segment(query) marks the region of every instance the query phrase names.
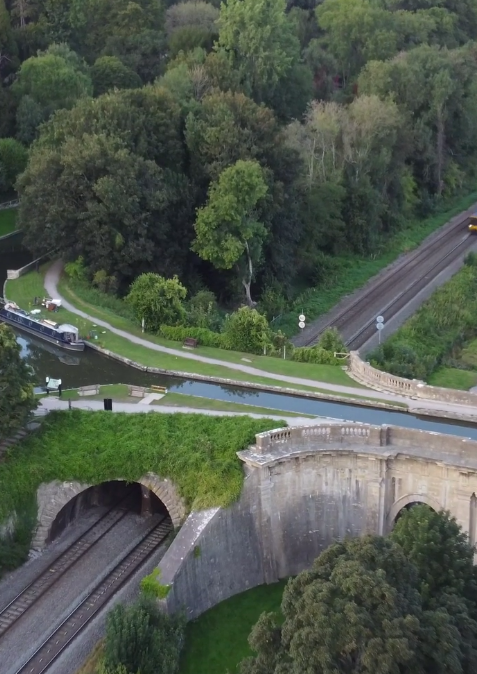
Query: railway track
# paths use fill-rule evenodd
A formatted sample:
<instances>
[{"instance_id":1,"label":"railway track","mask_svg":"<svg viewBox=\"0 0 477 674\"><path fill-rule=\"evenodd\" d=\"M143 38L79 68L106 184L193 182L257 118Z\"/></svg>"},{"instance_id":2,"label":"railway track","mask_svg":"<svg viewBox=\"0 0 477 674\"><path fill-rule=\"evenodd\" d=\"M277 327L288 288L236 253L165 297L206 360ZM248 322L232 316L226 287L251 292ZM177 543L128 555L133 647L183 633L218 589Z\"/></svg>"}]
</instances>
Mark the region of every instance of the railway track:
<instances>
[{"instance_id":1,"label":"railway track","mask_svg":"<svg viewBox=\"0 0 477 674\"><path fill-rule=\"evenodd\" d=\"M354 302L343 307L340 312L327 322L320 324L313 330L297 338L295 342L297 346L310 346L316 343L321 333L329 327L336 327L343 337L346 345L351 349L357 349L367 342L374 333L376 315L382 314L387 322L434 278L464 251L469 245L470 236L465 227L470 218L466 216L456 221L451 227L447 227L426 246L421 246L394 267L386 276L378 278L370 283L367 291L359 296Z\"/></svg>"},{"instance_id":2,"label":"railway track","mask_svg":"<svg viewBox=\"0 0 477 674\"><path fill-rule=\"evenodd\" d=\"M117 505L101 517L96 523L92 525L66 550L55 558L46 570L24 589L0 611L0 638L10 629L41 596L45 593L113 528L128 514L128 510L120 510Z\"/></svg>"},{"instance_id":3,"label":"railway track","mask_svg":"<svg viewBox=\"0 0 477 674\"><path fill-rule=\"evenodd\" d=\"M150 556L154 551L165 539L172 529L172 524L169 516L164 516L159 523L154 524L143 536L139 542L89 594L55 630L21 668L17 670L16 674L44 674L61 654L111 598L127 581Z\"/></svg>"}]
</instances>

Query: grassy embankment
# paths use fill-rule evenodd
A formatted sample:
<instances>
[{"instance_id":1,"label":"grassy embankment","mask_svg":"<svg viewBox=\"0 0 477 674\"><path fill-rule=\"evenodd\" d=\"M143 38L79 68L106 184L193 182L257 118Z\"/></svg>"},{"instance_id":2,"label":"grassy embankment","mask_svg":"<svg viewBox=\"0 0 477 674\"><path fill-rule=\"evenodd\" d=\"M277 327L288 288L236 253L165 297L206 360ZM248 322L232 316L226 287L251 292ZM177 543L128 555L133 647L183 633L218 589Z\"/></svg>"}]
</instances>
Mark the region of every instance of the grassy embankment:
<instances>
[{"instance_id":1,"label":"grassy embankment","mask_svg":"<svg viewBox=\"0 0 477 674\"><path fill-rule=\"evenodd\" d=\"M455 200L439 213L427 219L411 222L402 230L380 244L380 249L368 257L350 256L337 257L332 259L332 268L327 275L325 280L316 287L305 289L293 303L293 310L288 312L275 322L274 327L282 330L288 335L296 334L296 315L303 312L307 317L308 323L327 312L345 296L364 286L367 281L402 254L410 251L419 245L425 238L460 212L468 209L477 199L477 191L467 196Z\"/></svg>"},{"instance_id":2,"label":"grassy embankment","mask_svg":"<svg viewBox=\"0 0 477 674\"><path fill-rule=\"evenodd\" d=\"M253 443L257 433L283 426L285 422L245 417L217 417L192 414L163 415L159 414L117 414L73 410L49 414L44 420L40 430L6 452L0 466L0 524L14 512L17 516L17 534L0 544L0 574L24 561L28 553L32 529L36 518L36 492L40 484L58 480L95 484L119 478L133 482L149 471L172 480L177 486L188 508L196 508L228 505L239 496L243 482L243 469L235 453Z\"/></svg>"},{"instance_id":3,"label":"grassy embankment","mask_svg":"<svg viewBox=\"0 0 477 674\"><path fill-rule=\"evenodd\" d=\"M9 209L0 210L0 237L11 233L16 230L16 225L17 209L11 208Z\"/></svg>"},{"instance_id":4,"label":"grassy embankment","mask_svg":"<svg viewBox=\"0 0 477 674\"><path fill-rule=\"evenodd\" d=\"M189 623L186 628L186 639L180 665L179 674L236 674L237 666L242 659L252 654L247 640L251 630L262 612L279 612L286 580L275 584L261 586L247 591L222 602L202 615L196 620ZM76 674L97 674L102 653L102 641L95 648L88 659Z\"/></svg>"},{"instance_id":5,"label":"grassy embankment","mask_svg":"<svg viewBox=\"0 0 477 674\"><path fill-rule=\"evenodd\" d=\"M455 388L468 389L477 384L477 282L477 257L471 255L462 269L446 283L435 291L432 295L404 325L386 341L384 345L369 354L372 362L386 371L410 378L423 379L433 385Z\"/></svg>"},{"instance_id":6,"label":"grassy embankment","mask_svg":"<svg viewBox=\"0 0 477 674\"><path fill-rule=\"evenodd\" d=\"M329 365L321 365L298 363L281 359L234 352L204 347L200 347L194 350L195 354L221 360L224 365L215 365L155 351L133 343L109 331L98 328L99 338L98 343L106 349L147 366L179 371L187 373L194 373L270 385L280 386L280 380L267 377L265 373L295 377L310 381L310 386L281 382L287 387L302 390L327 391L313 385L315 381L364 389L351 379L340 367ZM63 279L60 288L61 294L76 307L94 317L107 322L117 328L146 339L153 343L173 349L182 349L178 343L164 340L152 335L142 335L140 328L129 320L101 307L95 307L76 296ZM22 308L29 309L34 297L44 295L43 278L47 266L43 266L39 272L33 272L7 283L7 296L18 303ZM56 316L77 326L82 334L86 334L94 327L93 323L62 308ZM238 363L260 369L263 375L252 375L228 368L226 363Z\"/></svg>"},{"instance_id":7,"label":"grassy embankment","mask_svg":"<svg viewBox=\"0 0 477 674\"><path fill-rule=\"evenodd\" d=\"M211 399L199 396L170 392L162 398L151 403L155 406L167 406L181 408L188 408L218 411L236 412L243 414L282 415L289 417L306 417L313 418L313 415L299 413L247 404ZM99 395L79 396L77 389L63 390L61 398L66 400L79 401L102 400L106 397L110 398L115 402L125 402L138 404L138 398L128 396L128 385L119 384L100 386ZM49 396L58 396L53 391ZM37 397L46 397L44 393Z\"/></svg>"}]
</instances>

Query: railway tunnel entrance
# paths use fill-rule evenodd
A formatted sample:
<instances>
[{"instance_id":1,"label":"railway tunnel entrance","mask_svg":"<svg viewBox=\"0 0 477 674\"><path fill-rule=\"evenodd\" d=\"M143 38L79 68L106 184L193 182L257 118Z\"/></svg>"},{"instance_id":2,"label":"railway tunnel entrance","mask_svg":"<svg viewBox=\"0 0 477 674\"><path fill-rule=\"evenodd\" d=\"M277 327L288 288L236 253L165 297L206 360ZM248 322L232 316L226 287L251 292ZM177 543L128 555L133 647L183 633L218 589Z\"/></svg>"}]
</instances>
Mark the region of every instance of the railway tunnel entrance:
<instances>
[{"instance_id":1,"label":"railway tunnel entrance","mask_svg":"<svg viewBox=\"0 0 477 674\"><path fill-rule=\"evenodd\" d=\"M107 513L118 511L125 512L130 512L145 518L158 514L169 515L167 507L159 497L149 488L137 482L127 482L123 480L111 480L87 488L71 498L59 511L53 520L46 539L46 544L53 542L67 527L75 522L89 516L94 517L95 513L101 518Z\"/></svg>"}]
</instances>

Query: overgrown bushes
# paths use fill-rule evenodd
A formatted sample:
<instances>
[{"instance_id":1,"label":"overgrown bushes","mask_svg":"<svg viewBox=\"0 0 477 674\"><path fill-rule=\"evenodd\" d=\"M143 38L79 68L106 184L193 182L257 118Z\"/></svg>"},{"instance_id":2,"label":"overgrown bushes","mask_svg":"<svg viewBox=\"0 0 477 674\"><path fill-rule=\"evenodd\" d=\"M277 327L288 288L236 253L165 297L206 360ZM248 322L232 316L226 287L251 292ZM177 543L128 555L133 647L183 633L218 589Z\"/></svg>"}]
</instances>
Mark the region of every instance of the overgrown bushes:
<instances>
[{"instance_id":1,"label":"overgrown bushes","mask_svg":"<svg viewBox=\"0 0 477 674\"><path fill-rule=\"evenodd\" d=\"M176 674L179 666L179 656L183 645L185 621L181 615L170 616L160 610L154 599L142 595L139 600L130 606L118 605L109 612L107 620L104 658L101 669L103 674L155 674Z\"/></svg>"},{"instance_id":2,"label":"overgrown bushes","mask_svg":"<svg viewBox=\"0 0 477 674\"><path fill-rule=\"evenodd\" d=\"M370 353L368 357L372 365L392 374L408 378L427 379L432 372L457 350L461 348L465 342L477 334L477 256L471 252L467 257L463 268L448 282L436 291L404 325L382 345Z\"/></svg>"},{"instance_id":3,"label":"overgrown bushes","mask_svg":"<svg viewBox=\"0 0 477 674\"><path fill-rule=\"evenodd\" d=\"M206 328L196 327L173 326L161 325L159 331L159 335L164 338L173 341L182 342L188 338L196 338L201 346L223 348L227 348L223 334L214 332Z\"/></svg>"}]
</instances>

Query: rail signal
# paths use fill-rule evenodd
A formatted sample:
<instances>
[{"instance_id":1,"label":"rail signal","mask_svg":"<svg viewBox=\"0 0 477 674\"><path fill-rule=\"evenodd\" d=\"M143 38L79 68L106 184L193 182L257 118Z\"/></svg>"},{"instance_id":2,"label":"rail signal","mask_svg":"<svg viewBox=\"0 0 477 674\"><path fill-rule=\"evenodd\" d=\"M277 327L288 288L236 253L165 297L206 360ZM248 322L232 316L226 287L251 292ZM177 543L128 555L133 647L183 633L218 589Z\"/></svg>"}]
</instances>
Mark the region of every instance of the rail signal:
<instances>
[{"instance_id":1,"label":"rail signal","mask_svg":"<svg viewBox=\"0 0 477 674\"><path fill-rule=\"evenodd\" d=\"M384 326L384 317L380 315L379 315L376 320L376 328L378 332L379 345L380 343L381 345L381 331L383 330Z\"/></svg>"},{"instance_id":2,"label":"rail signal","mask_svg":"<svg viewBox=\"0 0 477 674\"><path fill-rule=\"evenodd\" d=\"M306 318L306 317L303 313L301 314L300 314L298 318L299 320L298 325L300 329L304 329L306 324L305 322Z\"/></svg>"}]
</instances>

